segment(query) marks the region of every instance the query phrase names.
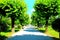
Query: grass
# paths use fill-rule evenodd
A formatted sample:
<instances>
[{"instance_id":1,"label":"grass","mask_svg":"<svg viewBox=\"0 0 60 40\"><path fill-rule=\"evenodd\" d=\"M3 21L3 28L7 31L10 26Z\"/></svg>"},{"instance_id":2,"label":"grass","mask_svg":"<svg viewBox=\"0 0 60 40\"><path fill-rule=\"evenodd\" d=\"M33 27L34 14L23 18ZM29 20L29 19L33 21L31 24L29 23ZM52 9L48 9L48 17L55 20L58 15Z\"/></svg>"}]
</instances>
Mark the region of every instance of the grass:
<instances>
[{"instance_id":1,"label":"grass","mask_svg":"<svg viewBox=\"0 0 60 40\"><path fill-rule=\"evenodd\" d=\"M50 27L49 25L48 30L49 31L45 32L45 28L43 26L42 28L38 28L39 31L43 30L41 31L48 35L52 37L59 38L59 33L54 30L53 30L51 26Z\"/></svg>"},{"instance_id":2,"label":"grass","mask_svg":"<svg viewBox=\"0 0 60 40\"><path fill-rule=\"evenodd\" d=\"M3 36L10 37L12 34L12 32L1 32L2 37Z\"/></svg>"},{"instance_id":3,"label":"grass","mask_svg":"<svg viewBox=\"0 0 60 40\"><path fill-rule=\"evenodd\" d=\"M48 33L53 37L59 38L59 33L51 28L50 26L48 29Z\"/></svg>"},{"instance_id":4,"label":"grass","mask_svg":"<svg viewBox=\"0 0 60 40\"><path fill-rule=\"evenodd\" d=\"M11 32L11 29L5 32L1 32L0 35L4 36L9 37L13 34L15 34ZM15 32L18 32L20 29L19 28L15 28Z\"/></svg>"},{"instance_id":5,"label":"grass","mask_svg":"<svg viewBox=\"0 0 60 40\"><path fill-rule=\"evenodd\" d=\"M16 32L18 32L22 27L20 24L19 26L15 28L15 32L13 33L11 32L11 28L10 28L6 31L5 32L1 32L0 35L4 36L9 37Z\"/></svg>"}]
</instances>

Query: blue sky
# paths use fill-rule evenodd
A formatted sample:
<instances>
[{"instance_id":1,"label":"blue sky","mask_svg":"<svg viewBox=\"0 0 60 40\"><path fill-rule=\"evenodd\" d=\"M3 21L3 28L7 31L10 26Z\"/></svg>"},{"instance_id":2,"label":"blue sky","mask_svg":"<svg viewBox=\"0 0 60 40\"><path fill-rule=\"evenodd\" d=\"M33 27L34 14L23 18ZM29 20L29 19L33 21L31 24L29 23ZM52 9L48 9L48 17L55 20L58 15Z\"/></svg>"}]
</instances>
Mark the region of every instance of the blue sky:
<instances>
[{"instance_id":1,"label":"blue sky","mask_svg":"<svg viewBox=\"0 0 60 40\"><path fill-rule=\"evenodd\" d=\"M27 12L30 16L32 13L35 0L25 0L26 5L27 3L27 8L28 8Z\"/></svg>"}]
</instances>

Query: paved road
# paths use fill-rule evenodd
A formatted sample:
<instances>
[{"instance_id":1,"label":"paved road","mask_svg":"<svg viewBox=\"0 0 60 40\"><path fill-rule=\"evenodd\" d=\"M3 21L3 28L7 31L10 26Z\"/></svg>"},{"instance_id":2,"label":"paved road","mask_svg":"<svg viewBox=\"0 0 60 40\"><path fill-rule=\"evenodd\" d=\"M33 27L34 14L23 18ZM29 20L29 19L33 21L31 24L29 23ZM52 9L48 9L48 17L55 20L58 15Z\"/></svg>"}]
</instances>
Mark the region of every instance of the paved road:
<instances>
[{"instance_id":1,"label":"paved road","mask_svg":"<svg viewBox=\"0 0 60 40\"><path fill-rule=\"evenodd\" d=\"M43 33L42 33L35 29L34 28L33 26L29 25L28 27L23 30L20 31L14 34L13 34L11 38L8 38L8 40L54 40L45 34Z\"/></svg>"}]
</instances>

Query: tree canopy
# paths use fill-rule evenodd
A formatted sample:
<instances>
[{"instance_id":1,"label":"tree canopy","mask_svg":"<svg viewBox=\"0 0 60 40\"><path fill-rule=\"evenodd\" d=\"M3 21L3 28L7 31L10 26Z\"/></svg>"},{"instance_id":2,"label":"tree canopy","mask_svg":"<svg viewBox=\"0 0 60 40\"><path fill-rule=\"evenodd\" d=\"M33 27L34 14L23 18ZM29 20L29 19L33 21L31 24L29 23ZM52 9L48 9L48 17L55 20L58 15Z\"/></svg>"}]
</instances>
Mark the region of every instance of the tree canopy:
<instances>
[{"instance_id":1,"label":"tree canopy","mask_svg":"<svg viewBox=\"0 0 60 40\"><path fill-rule=\"evenodd\" d=\"M33 12L35 12L33 16L32 15L32 20L35 20L36 24L37 22L39 26L40 24L38 23L41 23L40 20L45 20L45 21L46 31L48 27L48 25L50 23L48 23L51 16L54 17L52 16L56 16L60 13L58 12L59 8L59 5L57 0L53 1L54 0L47 1L49 0L36 0L34 7L35 11ZM44 3L43 4L43 2L44 2Z\"/></svg>"},{"instance_id":2,"label":"tree canopy","mask_svg":"<svg viewBox=\"0 0 60 40\"><path fill-rule=\"evenodd\" d=\"M14 24L17 18L18 20L21 16L22 13L24 16L24 12L25 14L27 10L26 3L25 5L24 0L20 1L22 0L6 0L8 1L4 0L5 1L1 0L0 5L1 5L0 8L5 11L6 15L6 16L11 18L12 28L14 28Z\"/></svg>"}]
</instances>

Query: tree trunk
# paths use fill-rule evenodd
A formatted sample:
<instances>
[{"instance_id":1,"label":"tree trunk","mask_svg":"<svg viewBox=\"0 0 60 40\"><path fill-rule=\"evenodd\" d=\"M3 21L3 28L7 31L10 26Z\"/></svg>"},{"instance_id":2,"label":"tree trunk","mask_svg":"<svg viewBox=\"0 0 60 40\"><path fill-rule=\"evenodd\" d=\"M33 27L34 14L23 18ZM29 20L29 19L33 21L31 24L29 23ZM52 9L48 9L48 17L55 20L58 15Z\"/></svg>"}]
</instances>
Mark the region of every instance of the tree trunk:
<instances>
[{"instance_id":1,"label":"tree trunk","mask_svg":"<svg viewBox=\"0 0 60 40\"><path fill-rule=\"evenodd\" d=\"M2 20L2 16L0 14L0 24ZM0 34L1 32L2 29L1 28L1 23L0 26Z\"/></svg>"},{"instance_id":2,"label":"tree trunk","mask_svg":"<svg viewBox=\"0 0 60 40\"><path fill-rule=\"evenodd\" d=\"M14 18L11 18L12 28L11 32L12 30L13 34L15 32L14 29Z\"/></svg>"},{"instance_id":3,"label":"tree trunk","mask_svg":"<svg viewBox=\"0 0 60 40\"><path fill-rule=\"evenodd\" d=\"M45 28L46 26L45 31L46 33L48 30L48 20L46 20L46 23Z\"/></svg>"},{"instance_id":4,"label":"tree trunk","mask_svg":"<svg viewBox=\"0 0 60 40\"><path fill-rule=\"evenodd\" d=\"M37 25L39 28L39 21L37 21Z\"/></svg>"},{"instance_id":5,"label":"tree trunk","mask_svg":"<svg viewBox=\"0 0 60 40\"><path fill-rule=\"evenodd\" d=\"M59 40L60 38L60 31L59 33Z\"/></svg>"},{"instance_id":6,"label":"tree trunk","mask_svg":"<svg viewBox=\"0 0 60 40\"><path fill-rule=\"evenodd\" d=\"M38 22L38 26L39 28L39 24Z\"/></svg>"}]
</instances>

